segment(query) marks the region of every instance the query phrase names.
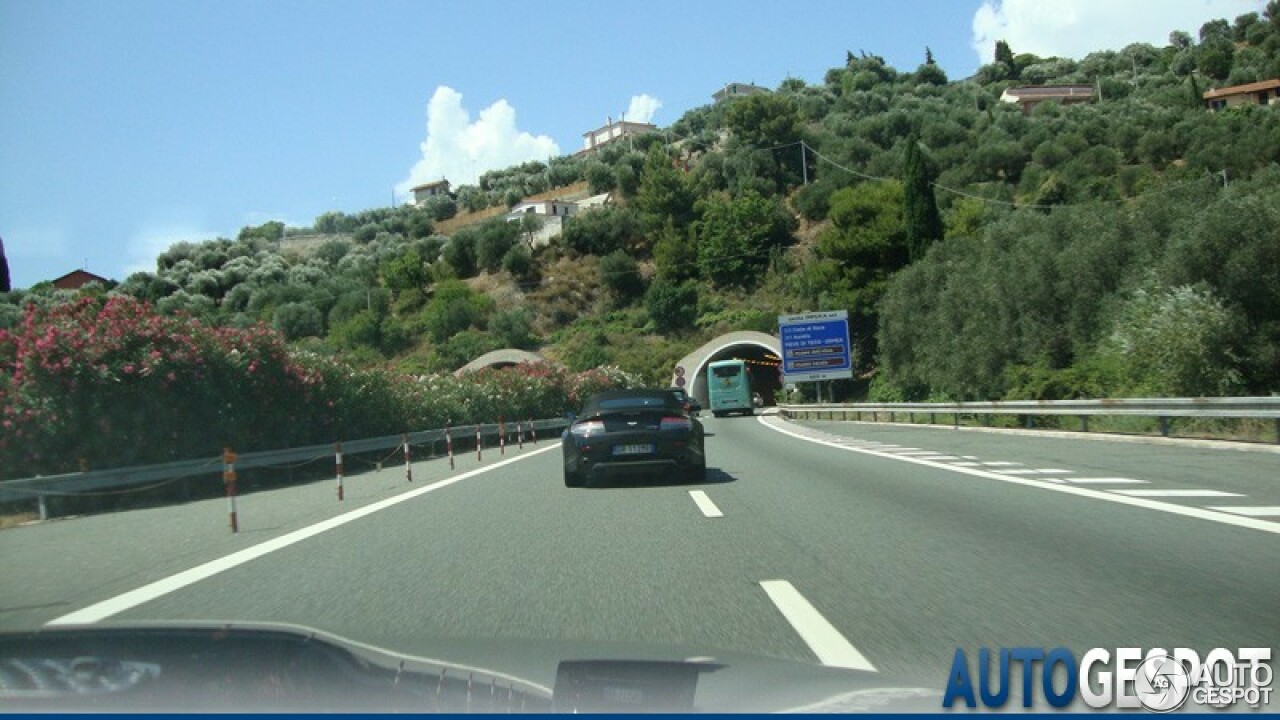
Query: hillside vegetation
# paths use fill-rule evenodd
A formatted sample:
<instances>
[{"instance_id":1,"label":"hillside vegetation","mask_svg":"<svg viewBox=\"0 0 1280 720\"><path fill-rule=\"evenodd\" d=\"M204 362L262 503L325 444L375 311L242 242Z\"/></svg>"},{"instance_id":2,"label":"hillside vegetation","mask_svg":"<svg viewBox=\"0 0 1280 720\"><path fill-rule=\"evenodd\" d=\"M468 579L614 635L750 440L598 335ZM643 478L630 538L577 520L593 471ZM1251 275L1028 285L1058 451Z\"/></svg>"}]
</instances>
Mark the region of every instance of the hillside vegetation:
<instances>
[{"instance_id":1,"label":"hillside vegetation","mask_svg":"<svg viewBox=\"0 0 1280 720\"><path fill-rule=\"evenodd\" d=\"M849 310L859 378L836 387L837 396L885 399L975 399L1269 393L1280 390L1280 107L1251 106L1210 113L1200 94L1217 87L1280 77L1280 1L1265 10L1172 34L1164 48L1139 43L1075 60L1019 54L1002 42L973 78L951 81L923 48L918 68L895 69L873 54L851 52L816 85L790 78L773 92L693 109L664 130L583 158L567 157L500 170L427 205L322 214L309 229L275 223L245 229L234 239L176 245L158 257L156 272L134 274L109 292L148 300L163 314L188 313L210 324L244 328L267 322L296 350L412 373L444 372L499 346L539 349L576 371L611 364L663 383L675 361L698 343L728 329L772 330L778 313L832 309ZM577 215L548 247L530 247L534 226L493 218L440 235L437 222L584 181L592 193L613 192L615 205ZM1091 85L1099 98L1088 104L1042 103L1028 113L998 99L1009 86L1067 83ZM17 325L22 305L62 303L66 295L41 287L5 294L0 327ZM288 235L333 235L305 251L290 247Z\"/></svg>"}]
</instances>

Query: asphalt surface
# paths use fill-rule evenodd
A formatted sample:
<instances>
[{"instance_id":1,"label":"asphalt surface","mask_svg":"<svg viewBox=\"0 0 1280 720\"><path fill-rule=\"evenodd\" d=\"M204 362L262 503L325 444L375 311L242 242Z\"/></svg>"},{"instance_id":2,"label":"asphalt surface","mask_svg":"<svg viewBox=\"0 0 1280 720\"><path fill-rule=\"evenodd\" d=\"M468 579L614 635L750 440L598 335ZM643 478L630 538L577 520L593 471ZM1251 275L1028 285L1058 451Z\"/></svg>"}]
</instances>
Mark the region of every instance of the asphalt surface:
<instances>
[{"instance_id":1,"label":"asphalt surface","mask_svg":"<svg viewBox=\"0 0 1280 720\"><path fill-rule=\"evenodd\" d=\"M845 423L788 423L777 418L706 418L709 480L695 485L624 482L582 489L564 488L557 444L510 449L501 468L497 451L460 457L456 471L440 460L415 464L412 486L398 467L348 477L346 501L338 504L330 481L240 499L241 534L227 531L225 501L61 520L0 531L0 629L34 628L202 565L276 541L270 552L209 567L170 589L133 596L137 603L109 607L104 620L233 619L298 623L390 649L439 656L459 648L516 643L615 643L686 648L701 655L729 652L856 667L859 659L886 676L941 690L957 648L1068 647L1079 656L1091 647L1237 648L1280 647L1280 516L1267 513L1280 507L1280 454ZM827 625L802 629L766 590L788 585ZM828 656L812 639L838 640Z\"/></svg>"}]
</instances>

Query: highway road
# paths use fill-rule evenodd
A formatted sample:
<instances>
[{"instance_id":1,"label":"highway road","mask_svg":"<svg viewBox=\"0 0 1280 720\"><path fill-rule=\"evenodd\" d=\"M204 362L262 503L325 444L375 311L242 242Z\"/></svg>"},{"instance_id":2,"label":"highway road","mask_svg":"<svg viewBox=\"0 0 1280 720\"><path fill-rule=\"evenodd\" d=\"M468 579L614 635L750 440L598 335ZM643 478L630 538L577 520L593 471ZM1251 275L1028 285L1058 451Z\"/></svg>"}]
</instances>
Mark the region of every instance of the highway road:
<instances>
[{"instance_id":1,"label":"highway road","mask_svg":"<svg viewBox=\"0 0 1280 720\"><path fill-rule=\"evenodd\" d=\"M0 629L21 629L49 623L175 619L233 619L298 623L390 649L460 659L479 646L597 643L684 647L701 655L738 652L867 670L941 692L956 649L1011 646L1090 648L1280 648L1280 453L835 422L794 423L771 417L707 419L708 481L695 485L626 482L575 490L563 487L557 442L460 458L455 472L440 460L418 462L410 485L399 467L348 477L346 502L337 503L331 481L242 497L240 535L229 534L223 501L68 519L0 531Z\"/></svg>"}]
</instances>

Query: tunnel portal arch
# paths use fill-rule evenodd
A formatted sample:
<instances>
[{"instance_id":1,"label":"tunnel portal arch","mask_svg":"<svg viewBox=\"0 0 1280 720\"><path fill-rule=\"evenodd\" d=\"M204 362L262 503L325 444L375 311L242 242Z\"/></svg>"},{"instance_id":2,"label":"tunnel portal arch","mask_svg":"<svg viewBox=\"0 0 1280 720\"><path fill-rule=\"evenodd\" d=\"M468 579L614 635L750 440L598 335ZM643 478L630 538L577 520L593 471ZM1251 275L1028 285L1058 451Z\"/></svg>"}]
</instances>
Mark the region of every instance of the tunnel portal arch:
<instances>
[{"instance_id":1,"label":"tunnel portal arch","mask_svg":"<svg viewBox=\"0 0 1280 720\"><path fill-rule=\"evenodd\" d=\"M685 389L705 407L709 407L706 379L706 368L709 363L720 360L739 358L746 360L751 371L753 389L760 393L767 406L773 403L773 391L781 387L777 368L781 355L780 341L777 336L755 331L736 331L719 336L701 346L682 358L677 366L684 369ZM678 386L678 375L673 367L670 386Z\"/></svg>"}]
</instances>

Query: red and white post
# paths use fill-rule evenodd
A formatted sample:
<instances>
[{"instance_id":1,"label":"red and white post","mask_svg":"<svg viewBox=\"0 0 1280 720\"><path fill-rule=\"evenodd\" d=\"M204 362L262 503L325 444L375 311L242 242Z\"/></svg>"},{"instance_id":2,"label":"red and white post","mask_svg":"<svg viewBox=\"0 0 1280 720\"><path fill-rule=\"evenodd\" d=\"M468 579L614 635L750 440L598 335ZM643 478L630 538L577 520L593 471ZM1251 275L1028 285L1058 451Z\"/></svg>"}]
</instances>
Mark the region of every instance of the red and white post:
<instances>
[{"instance_id":1,"label":"red and white post","mask_svg":"<svg viewBox=\"0 0 1280 720\"><path fill-rule=\"evenodd\" d=\"M516 420L516 425L518 445L519 449L523 449L523 439L524 435L523 424Z\"/></svg>"},{"instance_id":2,"label":"red and white post","mask_svg":"<svg viewBox=\"0 0 1280 720\"><path fill-rule=\"evenodd\" d=\"M502 417L500 415L498 424L499 426L499 440L500 456L505 456L505 448L506 432L505 423Z\"/></svg>"},{"instance_id":3,"label":"red and white post","mask_svg":"<svg viewBox=\"0 0 1280 720\"><path fill-rule=\"evenodd\" d=\"M481 426L477 423L475 432L477 448L476 449L477 460L482 462L482 441Z\"/></svg>"},{"instance_id":4,"label":"red and white post","mask_svg":"<svg viewBox=\"0 0 1280 720\"><path fill-rule=\"evenodd\" d=\"M410 445L408 441L407 433L402 435L404 457L407 482L411 483L413 482L411 462L411 454Z\"/></svg>"},{"instance_id":5,"label":"red and white post","mask_svg":"<svg viewBox=\"0 0 1280 720\"><path fill-rule=\"evenodd\" d=\"M225 447L223 455L223 479L228 500L230 529L234 534L238 534L238 522L236 504L236 478L235 465L236 455L229 447Z\"/></svg>"},{"instance_id":6,"label":"red and white post","mask_svg":"<svg viewBox=\"0 0 1280 720\"><path fill-rule=\"evenodd\" d=\"M445 429L445 434L446 452L448 457L450 468L451 470L455 469L455 465L450 427L446 424Z\"/></svg>"},{"instance_id":7,"label":"red and white post","mask_svg":"<svg viewBox=\"0 0 1280 720\"><path fill-rule=\"evenodd\" d=\"M536 427L530 418L529 423L531 438L531 442L536 445L537 442Z\"/></svg>"},{"instance_id":8,"label":"red and white post","mask_svg":"<svg viewBox=\"0 0 1280 720\"><path fill-rule=\"evenodd\" d=\"M335 458L337 489L337 496L339 501L344 501L344 488L343 479L344 471L342 450L340 441L335 444Z\"/></svg>"}]
</instances>

